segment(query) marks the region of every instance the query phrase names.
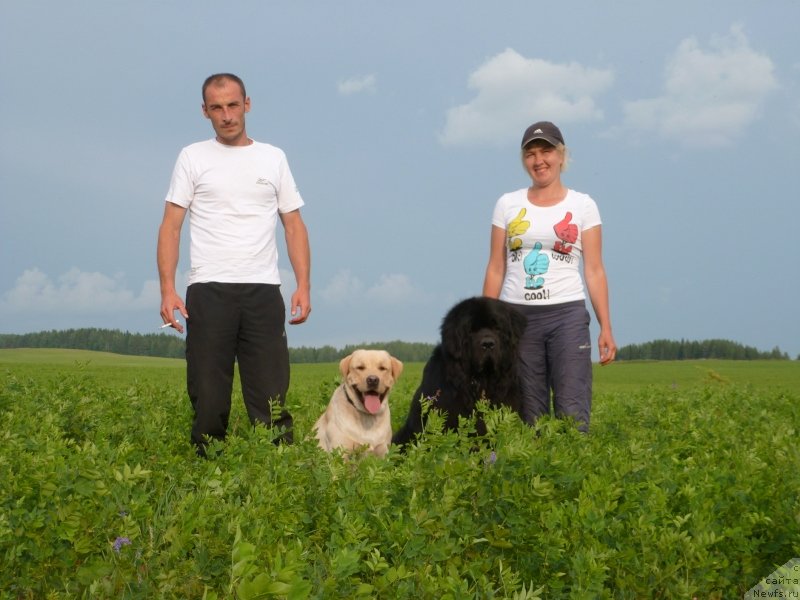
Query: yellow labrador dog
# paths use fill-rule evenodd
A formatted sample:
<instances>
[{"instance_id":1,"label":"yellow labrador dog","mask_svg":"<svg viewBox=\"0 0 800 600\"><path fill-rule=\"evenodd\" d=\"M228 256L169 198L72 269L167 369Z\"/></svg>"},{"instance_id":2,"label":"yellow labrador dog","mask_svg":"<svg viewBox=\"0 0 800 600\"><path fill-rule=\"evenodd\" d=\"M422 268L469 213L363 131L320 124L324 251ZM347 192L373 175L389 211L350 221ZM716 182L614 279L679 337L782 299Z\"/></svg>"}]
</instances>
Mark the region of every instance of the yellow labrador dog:
<instances>
[{"instance_id":1,"label":"yellow labrador dog","mask_svg":"<svg viewBox=\"0 0 800 600\"><path fill-rule=\"evenodd\" d=\"M370 452L382 457L387 453L392 434L388 401L390 391L403 369L403 363L383 350L371 350L359 349L340 361L340 368L343 378L342 384L336 388L326 409L314 426L320 447L329 452L335 448L343 448L346 452L365 446Z\"/></svg>"}]
</instances>

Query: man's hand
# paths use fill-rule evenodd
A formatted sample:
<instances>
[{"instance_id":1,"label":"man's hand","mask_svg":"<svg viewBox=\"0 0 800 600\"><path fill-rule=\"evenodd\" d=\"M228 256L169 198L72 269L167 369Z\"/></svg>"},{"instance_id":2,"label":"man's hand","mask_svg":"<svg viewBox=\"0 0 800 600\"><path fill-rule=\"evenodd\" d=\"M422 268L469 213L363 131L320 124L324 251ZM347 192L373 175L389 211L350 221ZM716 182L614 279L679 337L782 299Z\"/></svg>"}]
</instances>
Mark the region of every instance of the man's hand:
<instances>
[{"instance_id":1,"label":"man's hand","mask_svg":"<svg viewBox=\"0 0 800 600\"><path fill-rule=\"evenodd\" d=\"M184 320L188 320L189 316L183 300L175 293L162 296L161 312L160 312L162 319L165 324L169 324L180 333L184 333L184 326L175 318L174 313L177 310L183 316Z\"/></svg>"},{"instance_id":2,"label":"man's hand","mask_svg":"<svg viewBox=\"0 0 800 600\"><path fill-rule=\"evenodd\" d=\"M310 298L310 294L296 290L291 299L291 316L289 323L293 325L300 324L306 321L311 311Z\"/></svg>"}]
</instances>

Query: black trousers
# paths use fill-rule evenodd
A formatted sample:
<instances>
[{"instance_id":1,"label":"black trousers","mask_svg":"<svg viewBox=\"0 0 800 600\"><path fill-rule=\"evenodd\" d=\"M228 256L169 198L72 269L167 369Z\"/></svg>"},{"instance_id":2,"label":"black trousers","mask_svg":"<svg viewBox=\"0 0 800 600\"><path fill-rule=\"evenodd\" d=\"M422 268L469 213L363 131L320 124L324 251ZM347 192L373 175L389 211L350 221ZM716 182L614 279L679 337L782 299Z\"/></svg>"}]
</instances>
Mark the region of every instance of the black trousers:
<instances>
[{"instance_id":1,"label":"black trousers","mask_svg":"<svg viewBox=\"0 0 800 600\"><path fill-rule=\"evenodd\" d=\"M289 384L289 356L285 328L285 306L278 285L209 282L192 284L187 290L186 305L188 313L186 347L188 394L195 413L190 437L200 454L205 455L206 436L223 440L228 428L235 361L238 363L244 402L251 424L261 423L285 430L277 441L291 442L292 416L283 408ZM270 402L281 412L273 419Z\"/></svg>"}]
</instances>

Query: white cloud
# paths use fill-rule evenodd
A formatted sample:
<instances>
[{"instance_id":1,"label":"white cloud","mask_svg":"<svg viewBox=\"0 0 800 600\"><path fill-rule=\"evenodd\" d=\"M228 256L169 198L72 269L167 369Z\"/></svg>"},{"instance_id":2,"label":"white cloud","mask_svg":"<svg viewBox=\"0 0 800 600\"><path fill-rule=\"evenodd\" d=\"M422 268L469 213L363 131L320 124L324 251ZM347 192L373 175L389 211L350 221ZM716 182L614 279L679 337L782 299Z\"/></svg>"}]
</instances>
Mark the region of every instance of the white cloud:
<instances>
[{"instance_id":1,"label":"white cloud","mask_svg":"<svg viewBox=\"0 0 800 600\"><path fill-rule=\"evenodd\" d=\"M758 116L762 105L769 93L778 88L771 59L751 49L747 39L740 27L734 26L727 36L712 38L707 49L701 48L695 38L689 38L682 41L666 66L663 96L625 103L625 128L647 135L654 133L665 139L696 146L718 146L727 144L741 135Z\"/></svg>"},{"instance_id":2,"label":"white cloud","mask_svg":"<svg viewBox=\"0 0 800 600\"><path fill-rule=\"evenodd\" d=\"M375 93L376 89L376 77L372 74L361 77L351 78L338 83L337 88L340 95L350 95L360 93Z\"/></svg>"},{"instance_id":3,"label":"white cloud","mask_svg":"<svg viewBox=\"0 0 800 600\"><path fill-rule=\"evenodd\" d=\"M337 273L321 291L320 295L323 300L335 304L348 303L356 300L363 296L364 284L348 270L342 270Z\"/></svg>"},{"instance_id":4,"label":"white cloud","mask_svg":"<svg viewBox=\"0 0 800 600\"><path fill-rule=\"evenodd\" d=\"M376 282L368 286L357 277L349 270L345 269L335 274L324 288L320 292L320 297L323 301L333 304L352 304L356 306L360 303L366 301L372 303L376 302L389 305L407 305L426 298L425 293L416 288L408 276L401 274L382 274Z\"/></svg>"},{"instance_id":5,"label":"white cloud","mask_svg":"<svg viewBox=\"0 0 800 600\"><path fill-rule=\"evenodd\" d=\"M366 294L368 299L387 304L407 304L420 294L415 288L408 276L401 274L390 274L388 275L382 275L377 282L368 289Z\"/></svg>"},{"instance_id":6,"label":"white cloud","mask_svg":"<svg viewBox=\"0 0 800 600\"><path fill-rule=\"evenodd\" d=\"M441 143L447 145L459 145L489 143L507 143L508 139L520 136L525 127L536 120L549 120L559 123L600 120L604 115L594 99L609 88L614 77L610 70L588 68L576 63L558 64L535 58L525 58L511 48L491 58L469 76L468 87L477 91L476 96L466 104L447 110L445 126L439 137Z\"/></svg>"},{"instance_id":7,"label":"white cloud","mask_svg":"<svg viewBox=\"0 0 800 600\"><path fill-rule=\"evenodd\" d=\"M109 313L150 308L156 311L160 303L160 294L157 280L145 282L141 291L137 294L126 288L122 274L112 277L96 272L84 272L74 268L63 274L55 281L37 268L25 270L16 281L13 288L5 292L0 300L0 305L4 310L22 313L35 312L86 313L90 312Z\"/></svg>"},{"instance_id":8,"label":"white cloud","mask_svg":"<svg viewBox=\"0 0 800 600\"><path fill-rule=\"evenodd\" d=\"M160 288L158 280L148 280L143 283L140 291L136 292L129 290L122 273L112 277L98 272L87 272L74 268L54 279L37 268L32 268L24 271L16 280L13 287L0 295L0 311L9 314L50 314L60 316L96 314L120 314L126 311L140 311L147 310L157 313L160 305ZM186 274L179 274L177 284L185 286Z\"/></svg>"}]
</instances>

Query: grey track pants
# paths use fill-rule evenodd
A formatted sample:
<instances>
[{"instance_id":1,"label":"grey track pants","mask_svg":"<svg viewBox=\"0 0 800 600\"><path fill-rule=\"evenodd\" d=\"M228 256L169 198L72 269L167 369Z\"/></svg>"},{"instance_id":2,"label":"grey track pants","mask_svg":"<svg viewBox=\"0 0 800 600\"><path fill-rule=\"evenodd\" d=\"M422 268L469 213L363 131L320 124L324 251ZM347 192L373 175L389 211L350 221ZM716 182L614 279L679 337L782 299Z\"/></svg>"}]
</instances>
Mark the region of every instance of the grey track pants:
<instances>
[{"instance_id":1,"label":"grey track pants","mask_svg":"<svg viewBox=\"0 0 800 600\"><path fill-rule=\"evenodd\" d=\"M589 327L590 316L583 300L561 304L531 307L517 305L518 309L527 317L528 324L520 344L519 356L523 395L523 419L531 425L541 416L550 414L552 393L552 408L557 417L571 417L577 422L580 430L588 431L591 410L592 378L591 348Z\"/></svg>"}]
</instances>

